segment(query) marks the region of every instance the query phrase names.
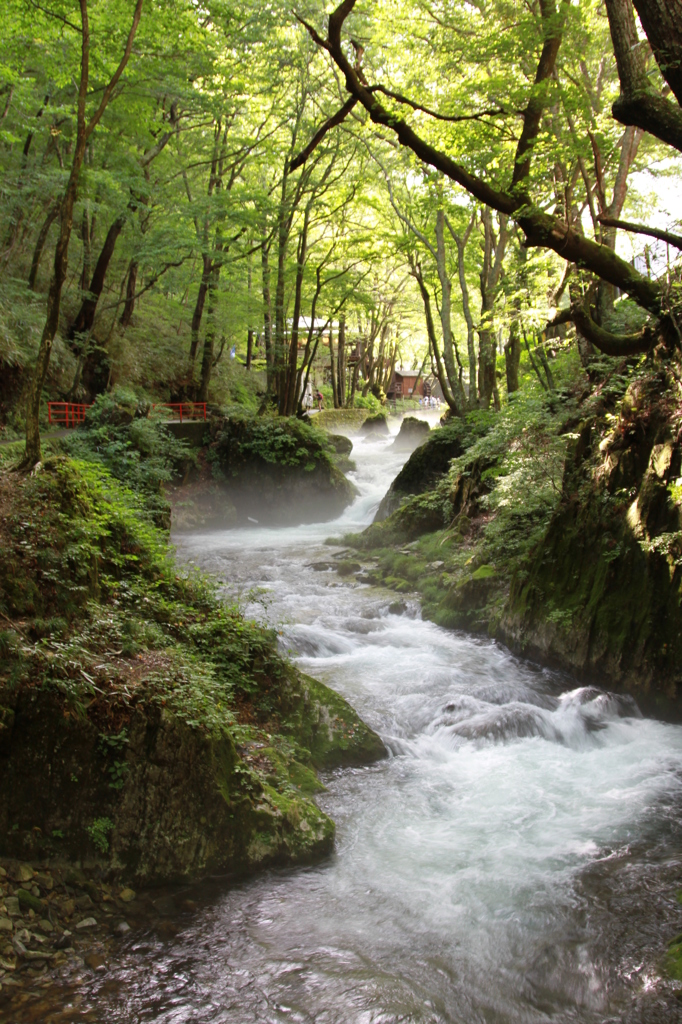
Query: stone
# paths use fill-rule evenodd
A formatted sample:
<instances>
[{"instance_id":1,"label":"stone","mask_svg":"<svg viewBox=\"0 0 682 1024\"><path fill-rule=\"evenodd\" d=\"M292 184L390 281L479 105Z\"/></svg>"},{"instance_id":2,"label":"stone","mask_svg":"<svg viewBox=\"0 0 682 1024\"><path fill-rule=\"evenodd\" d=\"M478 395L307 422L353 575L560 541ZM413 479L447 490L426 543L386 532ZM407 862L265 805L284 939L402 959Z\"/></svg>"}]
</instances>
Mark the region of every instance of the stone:
<instances>
[{"instance_id":1,"label":"stone","mask_svg":"<svg viewBox=\"0 0 682 1024\"><path fill-rule=\"evenodd\" d=\"M13 926L12 922L9 917L0 916L0 932L13 932Z\"/></svg>"},{"instance_id":2,"label":"stone","mask_svg":"<svg viewBox=\"0 0 682 1024\"><path fill-rule=\"evenodd\" d=\"M136 898L136 892L129 888L125 888L120 891L119 895L119 899L126 903L134 901Z\"/></svg>"},{"instance_id":3,"label":"stone","mask_svg":"<svg viewBox=\"0 0 682 1024\"><path fill-rule=\"evenodd\" d=\"M120 921L114 926L113 931L115 935L123 936L130 932L131 928L129 924L125 921Z\"/></svg>"},{"instance_id":4,"label":"stone","mask_svg":"<svg viewBox=\"0 0 682 1024\"><path fill-rule=\"evenodd\" d=\"M16 968L16 959L13 955L9 956L5 955L0 957L0 966L3 970L8 971L14 971Z\"/></svg>"},{"instance_id":5,"label":"stone","mask_svg":"<svg viewBox=\"0 0 682 1024\"><path fill-rule=\"evenodd\" d=\"M34 882L47 891L52 891L54 887L54 880L51 875L44 873L36 873L34 877Z\"/></svg>"},{"instance_id":6,"label":"stone","mask_svg":"<svg viewBox=\"0 0 682 1024\"><path fill-rule=\"evenodd\" d=\"M54 931L54 927L52 923L47 919L44 918L39 921L39 926L41 930L44 934L50 934Z\"/></svg>"},{"instance_id":7,"label":"stone","mask_svg":"<svg viewBox=\"0 0 682 1024\"><path fill-rule=\"evenodd\" d=\"M87 910L93 907L94 905L90 895L85 894L75 899L75 907L83 911Z\"/></svg>"},{"instance_id":8,"label":"stone","mask_svg":"<svg viewBox=\"0 0 682 1024\"><path fill-rule=\"evenodd\" d=\"M3 879L7 877L7 872L5 868L1 866L0 867L0 879Z\"/></svg>"},{"instance_id":9,"label":"stone","mask_svg":"<svg viewBox=\"0 0 682 1024\"><path fill-rule=\"evenodd\" d=\"M87 917L79 921L75 926L77 930L84 930L97 927L98 923L94 917Z\"/></svg>"},{"instance_id":10,"label":"stone","mask_svg":"<svg viewBox=\"0 0 682 1024\"><path fill-rule=\"evenodd\" d=\"M15 874L16 880L24 883L32 880L34 876L34 872L30 865L25 863L19 865Z\"/></svg>"},{"instance_id":11,"label":"stone","mask_svg":"<svg viewBox=\"0 0 682 1024\"><path fill-rule=\"evenodd\" d=\"M40 914L44 913L44 907L41 899L32 893L20 888L16 892L16 896L19 901L21 907L25 909L31 909Z\"/></svg>"},{"instance_id":12,"label":"stone","mask_svg":"<svg viewBox=\"0 0 682 1024\"><path fill-rule=\"evenodd\" d=\"M105 959L100 953L89 953L84 958L85 964L93 971L101 972L105 970Z\"/></svg>"},{"instance_id":13,"label":"stone","mask_svg":"<svg viewBox=\"0 0 682 1024\"><path fill-rule=\"evenodd\" d=\"M12 897L6 897L4 902L6 907L7 913L10 917L16 917L21 916L21 911L18 898L16 896Z\"/></svg>"},{"instance_id":14,"label":"stone","mask_svg":"<svg viewBox=\"0 0 682 1024\"><path fill-rule=\"evenodd\" d=\"M75 901L72 899L67 899L61 903L61 912L65 917L70 918L75 911Z\"/></svg>"},{"instance_id":15,"label":"stone","mask_svg":"<svg viewBox=\"0 0 682 1024\"><path fill-rule=\"evenodd\" d=\"M19 938L15 935L12 942L13 947L16 953L21 956L25 956L27 950L25 946Z\"/></svg>"}]
</instances>

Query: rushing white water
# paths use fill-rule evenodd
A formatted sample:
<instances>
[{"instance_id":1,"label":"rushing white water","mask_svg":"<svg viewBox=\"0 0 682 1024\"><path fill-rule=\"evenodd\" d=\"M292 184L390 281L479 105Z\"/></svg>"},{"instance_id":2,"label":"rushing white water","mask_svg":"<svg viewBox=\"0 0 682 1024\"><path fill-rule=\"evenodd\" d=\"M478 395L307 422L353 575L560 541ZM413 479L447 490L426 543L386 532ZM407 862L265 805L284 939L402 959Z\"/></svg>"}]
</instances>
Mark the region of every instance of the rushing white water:
<instances>
[{"instance_id":1,"label":"rushing white water","mask_svg":"<svg viewBox=\"0 0 682 1024\"><path fill-rule=\"evenodd\" d=\"M493 642L443 630L421 619L416 601L401 615L387 610L395 595L310 569L309 562L330 557L323 539L366 525L405 456L392 454L385 440L356 441L358 499L338 522L290 529L250 528L183 538L180 552L225 579L231 592L263 591L247 610L283 625L283 641L305 670L338 689L384 738L392 757L370 768L334 772L319 803L337 820L337 849L330 861L304 870L276 872L226 890L213 890L203 909L171 944L149 942L123 962L116 996L102 996L106 1021L213 1022L307 1022L311 1024L376 1024L380 1022L497 1022L596 1021L624 1019L636 994L657 988L645 947L663 941L652 924L647 935L630 941L628 915L645 913L661 887L651 862L673 864L680 838L682 728L640 718L635 706L524 663ZM671 1020L676 1004L653 1001L637 1020Z\"/></svg>"}]
</instances>

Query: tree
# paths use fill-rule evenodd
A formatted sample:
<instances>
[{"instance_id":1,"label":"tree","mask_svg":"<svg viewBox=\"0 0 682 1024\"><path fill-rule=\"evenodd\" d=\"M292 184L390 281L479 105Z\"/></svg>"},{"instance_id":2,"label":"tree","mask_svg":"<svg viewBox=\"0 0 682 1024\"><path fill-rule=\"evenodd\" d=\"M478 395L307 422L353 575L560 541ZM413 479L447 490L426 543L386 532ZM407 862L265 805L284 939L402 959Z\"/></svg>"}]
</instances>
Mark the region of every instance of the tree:
<instances>
[{"instance_id":1,"label":"tree","mask_svg":"<svg viewBox=\"0 0 682 1024\"><path fill-rule=\"evenodd\" d=\"M55 248L52 277L48 293L46 319L40 342L36 364L29 391L26 420L26 446L22 466L31 467L40 460L41 454L39 423L40 405L43 385L47 374L53 342L58 328L61 294L68 267L68 250L73 221L73 210L78 190L79 179L87 144L110 102L116 86L128 62L142 13L143 0L137 0L123 54L113 74L104 88L98 105L91 115L87 117L87 102L90 66L90 50L91 42L87 0L79 0L81 19L80 29L68 22L73 31L79 31L81 39L80 75L78 92L76 132L71 168L59 211L59 234Z\"/></svg>"},{"instance_id":2,"label":"tree","mask_svg":"<svg viewBox=\"0 0 682 1024\"><path fill-rule=\"evenodd\" d=\"M562 257L631 295L639 305L656 317L665 329L668 324L662 285L640 274L607 245L589 238L556 214L549 213L533 200L531 173L534 153L541 141L543 120L550 105L559 52L571 15L568 1L539 0L539 17L534 34L521 39L525 46L525 58L538 49L533 80L528 87L522 113L522 129L515 142L513 163L507 172L507 184L494 186L415 130L397 111L396 107L406 106L429 115L435 114L428 107L380 84L370 85L363 69L348 59L342 40L343 26L356 5L356 0L343 0L329 16L327 37L323 38L310 22L304 22L312 38L328 53L343 76L346 88L354 100L363 106L373 123L390 131L420 158L466 189L478 201L517 222L524 234L526 246L548 248ZM615 336L594 324L590 313L583 308L579 312L581 327L602 350L625 355L647 350L652 344L651 331L629 336ZM442 120L463 121L467 115L451 117L443 115ZM389 98L392 106L379 101L380 93ZM475 13L468 10L470 21Z\"/></svg>"}]
</instances>

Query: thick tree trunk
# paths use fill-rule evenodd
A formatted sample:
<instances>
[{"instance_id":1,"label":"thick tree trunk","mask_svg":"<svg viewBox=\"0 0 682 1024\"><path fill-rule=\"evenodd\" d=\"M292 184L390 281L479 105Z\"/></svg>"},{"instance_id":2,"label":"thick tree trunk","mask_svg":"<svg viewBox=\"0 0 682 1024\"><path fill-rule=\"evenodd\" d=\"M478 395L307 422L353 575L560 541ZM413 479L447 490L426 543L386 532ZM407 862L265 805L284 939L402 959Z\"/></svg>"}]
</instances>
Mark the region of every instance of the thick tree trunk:
<instances>
[{"instance_id":1,"label":"thick tree trunk","mask_svg":"<svg viewBox=\"0 0 682 1024\"><path fill-rule=\"evenodd\" d=\"M131 321L135 305L135 296L139 266L136 260L131 260L128 271L127 279L125 303L119 322L122 328L127 328Z\"/></svg>"},{"instance_id":2,"label":"thick tree trunk","mask_svg":"<svg viewBox=\"0 0 682 1024\"><path fill-rule=\"evenodd\" d=\"M39 232L33 252L31 267L28 279L28 288L33 291L36 287L37 277L43 251L50 229L52 225L59 215L60 209L59 203L55 203L49 208Z\"/></svg>"},{"instance_id":3,"label":"thick tree trunk","mask_svg":"<svg viewBox=\"0 0 682 1024\"><path fill-rule=\"evenodd\" d=\"M662 75L670 87L679 104L682 104L682 3L678 0L634 0L634 4Z\"/></svg>"},{"instance_id":4,"label":"thick tree trunk","mask_svg":"<svg viewBox=\"0 0 682 1024\"><path fill-rule=\"evenodd\" d=\"M302 286L303 276L307 255L307 239L309 219L309 209L306 210L297 250L297 261L295 286L293 320L286 373L285 386L279 402L280 414L289 416L294 414L296 406L296 389L299 329L301 309Z\"/></svg>"},{"instance_id":5,"label":"thick tree trunk","mask_svg":"<svg viewBox=\"0 0 682 1024\"><path fill-rule=\"evenodd\" d=\"M494 330L487 328L479 330L479 356L478 379L479 405L485 409L489 407L496 383L496 352L497 348Z\"/></svg>"},{"instance_id":6,"label":"thick tree trunk","mask_svg":"<svg viewBox=\"0 0 682 1024\"><path fill-rule=\"evenodd\" d=\"M521 351L521 345L517 320L512 320L510 326L508 341L504 347L506 376L507 384L507 393L511 394L519 390L519 370Z\"/></svg>"},{"instance_id":7,"label":"thick tree trunk","mask_svg":"<svg viewBox=\"0 0 682 1024\"><path fill-rule=\"evenodd\" d=\"M682 111L678 104L657 93L649 82L646 70L646 50L639 42L632 0L605 0L621 89L620 95L612 107L613 116L623 124L636 126L648 132L682 152ZM677 44L678 34L675 26L679 24L679 12L674 12L677 3L658 3L654 0L645 0L641 5L644 16L650 27L654 17L659 17L659 7L670 10L670 37L674 48ZM681 54L677 52L678 67L665 67L678 87L680 74L679 62ZM653 40L659 40L659 34L665 39L668 15L665 15L661 26L654 29ZM658 60L655 43L651 41L652 48Z\"/></svg>"},{"instance_id":8,"label":"thick tree trunk","mask_svg":"<svg viewBox=\"0 0 682 1024\"><path fill-rule=\"evenodd\" d=\"M93 327L97 306L102 292L107 271L119 236L126 222L126 215L122 215L113 222L108 232L97 262L88 291L74 322L69 330L69 339L73 340L78 335L89 333Z\"/></svg>"},{"instance_id":9,"label":"thick tree trunk","mask_svg":"<svg viewBox=\"0 0 682 1024\"><path fill-rule=\"evenodd\" d=\"M290 228L287 205L288 165L285 165L282 181L277 226L277 274L275 296L274 366L273 379L279 403L286 386L285 375L286 358L285 337L285 291L286 257Z\"/></svg>"}]
</instances>

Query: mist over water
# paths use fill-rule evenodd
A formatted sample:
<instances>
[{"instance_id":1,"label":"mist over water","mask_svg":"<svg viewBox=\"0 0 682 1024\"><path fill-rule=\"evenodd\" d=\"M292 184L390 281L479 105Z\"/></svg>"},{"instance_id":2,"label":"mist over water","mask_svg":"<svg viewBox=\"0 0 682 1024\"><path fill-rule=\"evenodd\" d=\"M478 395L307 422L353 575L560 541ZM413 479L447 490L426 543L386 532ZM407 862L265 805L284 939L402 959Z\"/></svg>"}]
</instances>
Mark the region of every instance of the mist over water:
<instances>
[{"instance_id":1,"label":"mist over water","mask_svg":"<svg viewBox=\"0 0 682 1024\"><path fill-rule=\"evenodd\" d=\"M682 728L642 718L633 702L586 687L521 661L493 642L446 631L421 619L416 600L400 615L388 611L395 595L310 569L310 562L330 558L323 540L366 525L406 455L390 452L390 439L354 440L359 497L337 522L277 530L253 527L182 538L181 555L226 579L226 590L247 600L247 613L281 625L283 645L302 667L342 693L385 740L391 758L372 767L331 773L319 804L337 821L337 851L327 862L307 869L271 873L235 887L207 886L202 911L168 944L148 937L122 957L115 988L100 992L98 1004L104 1022L301 1022L323 1024L421 1022L669 1021L679 1019L679 1002L663 990L655 969L656 955L675 931L671 896L681 875Z\"/></svg>"}]
</instances>

